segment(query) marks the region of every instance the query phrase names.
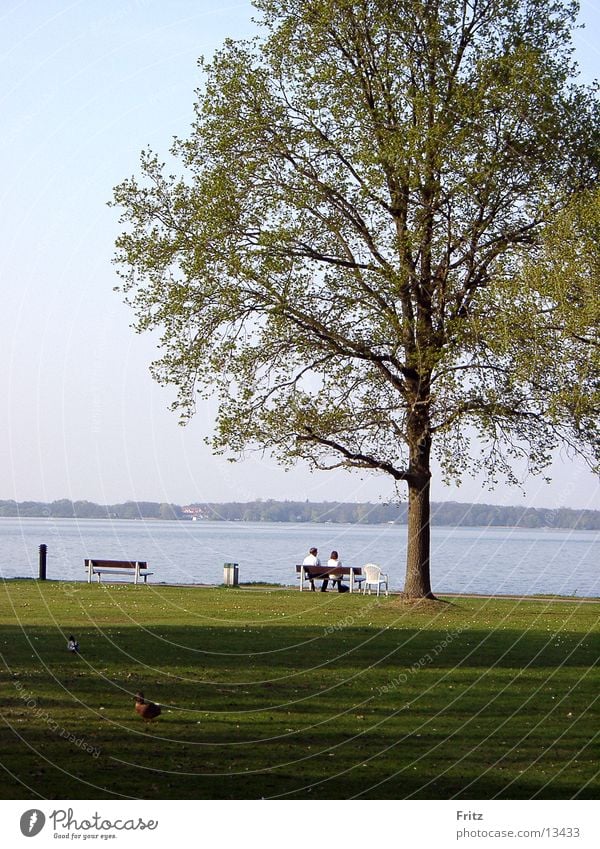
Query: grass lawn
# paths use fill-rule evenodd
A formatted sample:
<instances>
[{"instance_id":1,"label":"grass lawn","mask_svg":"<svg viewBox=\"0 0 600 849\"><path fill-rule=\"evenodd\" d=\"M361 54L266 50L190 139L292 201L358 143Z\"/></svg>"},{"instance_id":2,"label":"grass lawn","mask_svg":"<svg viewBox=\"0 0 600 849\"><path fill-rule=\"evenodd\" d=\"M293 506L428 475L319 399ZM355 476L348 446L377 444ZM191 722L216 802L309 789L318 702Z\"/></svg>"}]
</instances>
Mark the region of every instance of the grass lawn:
<instances>
[{"instance_id":1,"label":"grass lawn","mask_svg":"<svg viewBox=\"0 0 600 849\"><path fill-rule=\"evenodd\" d=\"M21 581L0 583L0 798L302 798L597 798L599 790L599 604L551 600L534 602L475 599L407 604L396 598L274 589L195 588ZM163 708L161 718L147 725L135 714L133 694L140 688ZM69 656L65 642L71 631L81 641L81 656Z\"/></svg>"}]
</instances>

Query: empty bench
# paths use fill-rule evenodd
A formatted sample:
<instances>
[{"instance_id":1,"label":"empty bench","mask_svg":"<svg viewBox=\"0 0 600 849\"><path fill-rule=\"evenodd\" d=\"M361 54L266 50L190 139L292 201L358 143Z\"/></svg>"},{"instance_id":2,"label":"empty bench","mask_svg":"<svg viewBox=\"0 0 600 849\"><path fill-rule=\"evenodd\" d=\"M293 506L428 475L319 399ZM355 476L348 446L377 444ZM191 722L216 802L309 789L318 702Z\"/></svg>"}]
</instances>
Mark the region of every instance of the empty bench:
<instances>
[{"instance_id":1,"label":"empty bench","mask_svg":"<svg viewBox=\"0 0 600 849\"><path fill-rule=\"evenodd\" d=\"M360 591L360 582L364 580L361 567L345 567L343 566L332 569L325 566L311 566L299 564L295 566L297 577L300 577L300 591L303 591L305 582L309 583L315 580L336 578L349 576L349 586L350 592L354 592L356 586Z\"/></svg>"},{"instance_id":2,"label":"empty bench","mask_svg":"<svg viewBox=\"0 0 600 849\"><path fill-rule=\"evenodd\" d=\"M92 583L92 577L96 574L98 583L100 583L103 574L112 575L121 574L129 576L133 576L135 585L139 583L142 577L145 584L148 576L154 573L147 571L147 563L143 561L124 561L92 559L87 559L84 561L88 576L88 583Z\"/></svg>"}]
</instances>

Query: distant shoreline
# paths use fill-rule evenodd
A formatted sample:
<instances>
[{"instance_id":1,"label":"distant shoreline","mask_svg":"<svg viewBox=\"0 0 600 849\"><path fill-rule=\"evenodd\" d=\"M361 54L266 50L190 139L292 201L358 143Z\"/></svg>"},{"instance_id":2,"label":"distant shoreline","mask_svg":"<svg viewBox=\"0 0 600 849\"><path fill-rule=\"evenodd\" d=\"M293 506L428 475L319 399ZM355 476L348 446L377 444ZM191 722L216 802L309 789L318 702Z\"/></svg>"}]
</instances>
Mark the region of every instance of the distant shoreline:
<instances>
[{"instance_id":1,"label":"distant shoreline","mask_svg":"<svg viewBox=\"0 0 600 849\"><path fill-rule=\"evenodd\" d=\"M304 524L325 524L374 525L394 524L403 526L407 524L407 503L326 502L258 500L250 502L196 503L185 505L140 501L131 501L110 505L99 505L92 502L62 499L51 503L7 500L0 501L0 518L107 519L177 521L220 521ZM548 530L600 530L600 510L576 510L564 507L554 509L467 503L450 501L431 503L431 523L433 527L479 527Z\"/></svg>"}]
</instances>

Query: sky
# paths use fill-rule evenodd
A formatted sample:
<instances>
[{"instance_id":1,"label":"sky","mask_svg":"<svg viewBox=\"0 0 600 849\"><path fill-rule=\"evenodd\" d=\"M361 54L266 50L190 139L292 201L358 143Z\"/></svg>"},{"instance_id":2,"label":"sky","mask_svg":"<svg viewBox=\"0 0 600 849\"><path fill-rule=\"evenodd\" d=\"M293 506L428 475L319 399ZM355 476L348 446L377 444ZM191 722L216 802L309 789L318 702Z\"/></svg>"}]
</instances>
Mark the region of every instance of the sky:
<instances>
[{"instance_id":1,"label":"sky","mask_svg":"<svg viewBox=\"0 0 600 849\"><path fill-rule=\"evenodd\" d=\"M185 137L191 122L195 88L200 84L197 57L208 56L227 38L243 38L254 33L251 3L208 0L21 0L0 0L0 95L3 129L0 135L0 395L0 499L50 501L61 498L109 503L137 500L179 503L256 499L331 501L376 501L391 497L394 489L386 477L343 472L311 473L303 466L286 473L269 458L255 454L234 465L212 455L203 441L214 419L215 407L210 401L200 406L194 420L184 429L168 408L175 395L152 381L147 367L157 355L156 339L131 330L132 314L113 290L118 281L111 260L118 230L117 211L106 206L117 183L139 171L139 152L147 146L166 156L173 135ZM551 470L552 484L533 479L520 490L500 485L493 493L482 488L481 481L467 478L460 487L445 487L434 477L433 500L600 509L599 481L580 462L559 453ZM576 36L577 57L585 81L600 75L600 2L583 2L581 17L587 28Z\"/></svg>"}]
</instances>

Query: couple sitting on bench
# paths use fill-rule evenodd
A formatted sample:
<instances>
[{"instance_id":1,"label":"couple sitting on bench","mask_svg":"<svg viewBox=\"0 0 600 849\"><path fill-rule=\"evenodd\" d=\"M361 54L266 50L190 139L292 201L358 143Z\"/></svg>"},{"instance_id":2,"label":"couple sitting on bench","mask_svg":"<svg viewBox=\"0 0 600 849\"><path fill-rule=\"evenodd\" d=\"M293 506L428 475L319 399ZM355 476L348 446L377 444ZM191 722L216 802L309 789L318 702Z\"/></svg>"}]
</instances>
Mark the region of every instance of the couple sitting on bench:
<instances>
[{"instance_id":1,"label":"couple sitting on bench","mask_svg":"<svg viewBox=\"0 0 600 849\"><path fill-rule=\"evenodd\" d=\"M342 574L336 574L336 569L342 568L342 563L339 557L338 552L333 550L327 563L327 567L332 572L323 581L321 587L321 592L326 592L330 579L334 585L337 583L338 592L347 592L350 588L342 582ZM322 565L318 556L318 548L312 547L303 562L302 566L320 567ZM311 587L311 591L315 591L315 585L314 580L309 573L308 578Z\"/></svg>"}]
</instances>

